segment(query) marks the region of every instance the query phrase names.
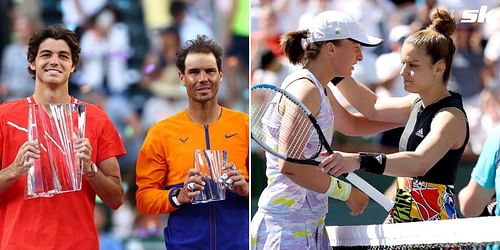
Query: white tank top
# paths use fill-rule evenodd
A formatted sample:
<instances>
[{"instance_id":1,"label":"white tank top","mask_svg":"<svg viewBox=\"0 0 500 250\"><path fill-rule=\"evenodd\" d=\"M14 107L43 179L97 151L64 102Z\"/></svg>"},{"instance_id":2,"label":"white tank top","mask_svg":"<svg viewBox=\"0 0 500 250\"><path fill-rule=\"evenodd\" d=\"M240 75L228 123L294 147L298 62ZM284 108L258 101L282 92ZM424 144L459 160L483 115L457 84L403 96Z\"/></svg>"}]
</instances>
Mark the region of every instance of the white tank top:
<instances>
[{"instance_id":1,"label":"white tank top","mask_svg":"<svg viewBox=\"0 0 500 250\"><path fill-rule=\"evenodd\" d=\"M278 158L266 152L266 175L268 179L267 186L262 193L259 199L259 209L265 213L282 214L307 212L308 213L325 214L328 209L328 195L315 192L304 188L296 184L286 176L281 173L278 166ZM289 75L284 81L281 88L286 90L289 84L302 84L296 79L307 78L317 87L321 97L321 105L316 119L326 139L330 144L333 134L334 118L330 103L322 85L310 71L306 69L301 69ZM279 131L280 124L267 124L271 135L269 139L277 144L277 133L272 133L273 129ZM306 147L304 155L315 153L315 148ZM313 145L317 145L319 138L311 138L308 144ZM305 206L310 207L309 211L300 210ZM320 156L315 160L321 160Z\"/></svg>"}]
</instances>

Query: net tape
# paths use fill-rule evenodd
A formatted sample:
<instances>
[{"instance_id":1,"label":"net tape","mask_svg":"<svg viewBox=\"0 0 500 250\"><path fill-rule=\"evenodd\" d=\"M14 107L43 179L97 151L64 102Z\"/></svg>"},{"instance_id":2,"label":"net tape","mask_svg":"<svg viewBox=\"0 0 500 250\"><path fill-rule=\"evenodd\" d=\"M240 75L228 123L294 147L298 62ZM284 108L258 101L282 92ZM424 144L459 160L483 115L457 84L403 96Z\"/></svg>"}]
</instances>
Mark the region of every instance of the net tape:
<instances>
[{"instance_id":1,"label":"net tape","mask_svg":"<svg viewBox=\"0 0 500 250\"><path fill-rule=\"evenodd\" d=\"M478 218L467 218L452 220L431 221L406 223L353 226L326 226L328 232L331 246L335 249L484 249L485 246L500 243L500 217L480 217Z\"/></svg>"}]
</instances>

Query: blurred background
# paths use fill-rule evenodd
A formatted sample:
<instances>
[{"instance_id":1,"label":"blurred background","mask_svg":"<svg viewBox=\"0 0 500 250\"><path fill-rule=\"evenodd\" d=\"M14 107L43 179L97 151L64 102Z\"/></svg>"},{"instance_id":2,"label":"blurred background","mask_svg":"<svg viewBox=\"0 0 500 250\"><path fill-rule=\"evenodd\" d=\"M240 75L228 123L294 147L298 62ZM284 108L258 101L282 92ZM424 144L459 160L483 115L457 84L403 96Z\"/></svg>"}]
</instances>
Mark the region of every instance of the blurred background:
<instances>
[{"instance_id":1,"label":"blurred background","mask_svg":"<svg viewBox=\"0 0 500 250\"><path fill-rule=\"evenodd\" d=\"M468 183L471 171L487 135L500 121L500 1L496 0L367 0L251 0L251 85L264 83L280 85L283 80L294 68L284 56L279 46L279 38L285 32L305 28L315 15L325 10L334 9L348 13L356 19L367 34L384 38L384 45L374 48L363 48L363 60L354 66L353 77L365 84L380 96L403 96L407 94L404 89L402 78L399 74L401 63L399 52L402 42L409 34L430 24L429 14L436 7L443 7L453 13L457 22L457 28L452 38L457 48L454 58L449 85L450 89L463 95L471 132L470 140L460 166L455 191L457 192ZM399 139L403 129L401 128L367 137L348 137L336 132L333 139L333 149L350 152L368 151L389 153L398 151ZM379 224L383 222L388 213L372 200L363 215L355 217L349 216L348 209L342 201L330 199L326 225L346 225ZM259 195L266 185L264 152L256 144L252 144L251 178L252 190L252 215L256 212ZM394 187L390 188L395 178L359 172L362 177L391 198L395 195ZM479 15L476 22L470 23L461 22L464 9ZM336 89L332 87L335 95L348 110L355 112ZM486 18L478 18L481 12Z\"/></svg>"},{"instance_id":2,"label":"blurred background","mask_svg":"<svg viewBox=\"0 0 500 250\"><path fill-rule=\"evenodd\" d=\"M70 91L73 96L100 106L107 112L120 134L127 149L127 155L119 159L127 201L117 210L113 211L99 201L95 211L96 226L100 235L101 249L109 250L120 249L164 249L163 232L166 216L141 215L136 212L135 199L135 164L137 153L149 127L154 123L178 112L188 106L184 87L179 82L175 63L177 50L187 40L195 38L197 34L204 34L217 41L224 49L223 69L224 79L219 88L219 100L221 105L244 112L248 112L249 52L249 12L250 4L248 0L76 0L0 0L0 102L26 97L33 93L34 82L27 72L27 45L32 34L41 28L59 22L77 33L82 50L80 64L70 80Z\"/></svg>"}]
</instances>

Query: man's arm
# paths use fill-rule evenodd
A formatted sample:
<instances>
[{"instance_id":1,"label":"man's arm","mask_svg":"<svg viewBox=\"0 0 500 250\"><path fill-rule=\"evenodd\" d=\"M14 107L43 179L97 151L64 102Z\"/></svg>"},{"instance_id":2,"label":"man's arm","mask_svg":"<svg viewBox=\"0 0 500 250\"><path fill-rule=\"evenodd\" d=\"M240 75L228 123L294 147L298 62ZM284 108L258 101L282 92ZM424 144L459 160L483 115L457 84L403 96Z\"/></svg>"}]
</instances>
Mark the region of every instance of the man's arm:
<instances>
[{"instance_id":1,"label":"man's arm","mask_svg":"<svg viewBox=\"0 0 500 250\"><path fill-rule=\"evenodd\" d=\"M109 206L113 209L117 209L123 202L124 196L124 191L121 185L121 178L119 165L118 161L116 157L110 157L101 162L97 164L98 166L98 171L92 176L85 176L99 197Z\"/></svg>"},{"instance_id":2,"label":"man's arm","mask_svg":"<svg viewBox=\"0 0 500 250\"><path fill-rule=\"evenodd\" d=\"M154 123L149 130L141 148L138 154L136 168L136 183L138 187L136 194L136 202L137 208L140 213L153 214L171 213L177 209L176 205L169 198L172 194L173 189L165 190L165 184L168 173L167 160L164 151L163 145L165 138L160 137L160 132L161 128L157 127L158 125Z\"/></svg>"},{"instance_id":3,"label":"man's arm","mask_svg":"<svg viewBox=\"0 0 500 250\"><path fill-rule=\"evenodd\" d=\"M83 161L83 173L99 197L109 206L113 209L117 209L123 202L124 196L124 192L121 185L121 181L119 165L116 157L110 157L98 163L97 172L92 172L93 164L91 157L93 149L91 144L88 138L76 139L75 149L76 155L78 159Z\"/></svg>"},{"instance_id":4,"label":"man's arm","mask_svg":"<svg viewBox=\"0 0 500 250\"><path fill-rule=\"evenodd\" d=\"M460 191L458 196L460 207L462 214L466 217L474 217L480 215L484 209L491 201L492 196L495 194L495 190L493 188L489 189L485 188L480 185L473 179L471 179L468 185Z\"/></svg>"},{"instance_id":5,"label":"man's arm","mask_svg":"<svg viewBox=\"0 0 500 250\"><path fill-rule=\"evenodd\" d=\"M483 146L480 156L471 174L471 178L468 185L460 191L458 197L461 211L463 215L467 217L480 215L481 213L491 200L491 198L495 192L495 179L497 179L496 173L500 163L500 126L492 130Z\"/></svg>"},{"instance_id":6,"label":"man's arm","mask_svg":"<svg viewBox=\"0 0 500 250\"><path fill-rule=\"evenodd\" d=\"M0 171L0 193L4 192L7 188L11 186L18 178L27 173L28 169L33 165L33 161L26 161L26 159L33 158L39 158L40 153L35 144L31 143L25 142L20 148L18 152L14 161L8 166Z\"/></svg>"}]
</instances>

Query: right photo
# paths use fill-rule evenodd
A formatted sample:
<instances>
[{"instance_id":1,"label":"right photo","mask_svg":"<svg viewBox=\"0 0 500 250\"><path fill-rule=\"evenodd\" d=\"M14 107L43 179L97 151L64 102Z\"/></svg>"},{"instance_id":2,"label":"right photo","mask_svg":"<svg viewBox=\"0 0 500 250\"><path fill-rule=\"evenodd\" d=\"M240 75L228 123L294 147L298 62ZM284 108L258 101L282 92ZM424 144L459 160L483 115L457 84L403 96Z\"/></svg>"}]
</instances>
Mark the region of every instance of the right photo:
<instances>
[{"instance_id":1,"label":"right photo","mask_svg":"<svg viewBox=\"0 0 500 250\"><path fill-rule=\"evenodd\" d=\"M255 0L251 2L250 68L251 184L251 207L250 240L251 249L449 249L499 249L500 236L487 228L500 227L500 209L496 202L500 196L500 2L495 0L474 2L448 1L356 0L352 1L300 0L265 1Z\"/></svg>"}]
</instances>

